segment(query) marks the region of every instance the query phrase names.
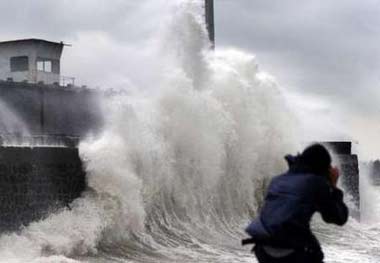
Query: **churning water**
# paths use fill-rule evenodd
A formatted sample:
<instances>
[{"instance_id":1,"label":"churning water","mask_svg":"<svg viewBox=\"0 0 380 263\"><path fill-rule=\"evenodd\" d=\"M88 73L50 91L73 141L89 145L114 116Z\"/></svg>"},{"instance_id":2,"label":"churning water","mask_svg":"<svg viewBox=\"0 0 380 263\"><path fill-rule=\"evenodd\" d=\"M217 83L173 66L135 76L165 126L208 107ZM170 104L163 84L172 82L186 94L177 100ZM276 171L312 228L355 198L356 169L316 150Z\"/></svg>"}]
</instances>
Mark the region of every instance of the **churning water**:
<instances>
[{"instance_id":1,"label":"churning water","mask_svg":"<svg viewBox=\"0 0 380 263\"><path fill-rule=\"evenodd\" d=\"M103 107L108 121L101 135L95 138L88 138L80 144L80 154L87 171L89 190L73 203L70 210L65 209L40 222L33 223L20 232L0 236L0 262L255 262L248 248L240 248L240 240L245 237L243 229L255 213L261 201L266 182L270 176L285 170L284 154L296 151L300 145L297 139L296 119L288 109L282 92L272 79L260 71L253 56L237 50L209 51L200 2L194 1L180 1L177 5L156 43L160 48L156 58L162 63L157 72L151 82L156 89L148 95L123 92L105 99ZM375 224L360 224L353 219L343 228L323 224L320 219L316 217L314 227L323 244L328 262L378 262L380 258L380 226ZM375 188L369 197L377 196Z\"/></svg>"}]
</instances>

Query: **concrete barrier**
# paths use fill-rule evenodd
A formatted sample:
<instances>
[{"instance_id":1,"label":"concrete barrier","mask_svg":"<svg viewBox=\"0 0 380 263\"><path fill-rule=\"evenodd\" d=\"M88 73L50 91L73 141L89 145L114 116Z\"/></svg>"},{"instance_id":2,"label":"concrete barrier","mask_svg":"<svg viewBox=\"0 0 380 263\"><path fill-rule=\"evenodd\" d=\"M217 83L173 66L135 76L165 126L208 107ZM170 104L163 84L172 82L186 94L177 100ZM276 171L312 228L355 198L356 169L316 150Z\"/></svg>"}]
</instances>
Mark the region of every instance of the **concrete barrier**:
<instances>
[{"instance_id":1,"label":"concrete barrier","mask_svg":"<svg viewBox=\"0 0 380 263\"><path fill-rule=\"evenodd\" d=\"M85 176L78 153L78 149L74 148L54 147L40 147L36 148L18 147L0 147L0 232L9 231L18 229L20 226L29 224L30 222L42 219L51 212L68 205L71 201L80 196L86 187Z\"/></svg>"},{"instance_id":2,"label":"concrete barrier","mask_svg":"<svg viewBox=\"0 0 380 263\"><path fill-rule=\"evenodd\" d=\"M102 94L91 89L73 87L71 88L54 85L34 84L7 81L0 81L0 101L2 109L0 113L0 232L16 230L21 226L45 217L50 213L69 204L73 200L78 197L86 187L85 176L79 156L77 146L80 139L88 133L95 133L102 128L103 122L99 100ZM23 147L23 145L31 145L38 146L33 148ZM20 145L16 147L9 147L9 145Z\"/></svg>"},{"instance_id":3,"label":"concrete barrier","mask_svg":"<svg viewBox=\"0 0 380 263\"><path fill-rule=\"evenodd\" d=\"M102 94L96 91L84 88L75 87L71 88L51 85L22 83L18 82L10 82L0 81L0 103L4 103L9 110L17 116L32 136L49 135L80 136L84 136L90 132L96 132L103 124L103 120L99 100ZM9 133L8 129L4 128L0 132L0 134ZM8 118L0 114L2 122ZM3 123L0 127L6 127L8 123Z\"/></svg>"}]
</instances>

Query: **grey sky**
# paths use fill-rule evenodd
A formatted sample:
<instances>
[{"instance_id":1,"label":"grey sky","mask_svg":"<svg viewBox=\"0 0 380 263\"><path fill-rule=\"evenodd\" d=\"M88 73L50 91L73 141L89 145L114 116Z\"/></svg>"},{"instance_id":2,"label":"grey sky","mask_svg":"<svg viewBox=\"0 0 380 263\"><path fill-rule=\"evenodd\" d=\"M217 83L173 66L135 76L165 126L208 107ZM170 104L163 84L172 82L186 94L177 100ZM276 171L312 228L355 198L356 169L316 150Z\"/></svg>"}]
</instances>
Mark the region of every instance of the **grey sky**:
<instances>
[{"instance_id":1,"label":"grey sky","mask_svg":"<svg viewBox=\"0 0 380 263\"><path fill-rule=\"evenodd\" d=\"M358 152L362 159L380 158L380 120L380 0L310 0L306 1L292 0L216 0L217 14L217 46L237 46L257 55L261 68L275 76L280 84L288 91L301 94L296 101L301 104L301 115L307 126L318 129L317 134L323 137L323 130L336 135L336 139L350 139L358 142ZM309 128L308 133L312 133Z\"/></svg>"},{"instance_id":2,"label":"grey sky","mask_svg":"<svg viewBox=\"0 0 380 263\"><path fill-rule=\"evenodd\" d=\"M380 109L379 101L380 73L380 1L369 0L336 0L332 1L310 0L306 1L290 0L254 0L244 1L215 0L219 3L217 7L217 27L218 44L223 45L239 46L256 54L263 67L276 76L283 85L309 93L332 97L346 106L373 113L378 113Z\"/></svg>"},{"instance_id":3,"label":"grey sky","mask_svg":"<svg viewBox=\"0 0 380 263\"><path fill-rule=\"evenodd\" d=\"M327 110L322 106L327 115L332 113L341 115L338 119L347 124L345 128L353 131L351 135L361 141L368 140L365 145L371 144L369 140L375 141L380 133L380 125L377 119L380 109L380 0L374 0L237 0L215 0L216 12L216 35L217 47L233 47L243 49L256 54L261 68L273 75L286 90L299 93L327 104ZM170 0L0 0L0 8L3 12L0 18L0 40L35 37L71 43L74 47L66 48L63 59L63 73L70 76L75 76L80 84L115 87L131 84L131 78L143 82L145 74L149 72L150 57L145 51L147 41L158 29L161 23L159 13L166 11L162 6ZM372 144L371 157L377 151ZM330 108L335 107L340 110L335 111ZM369 130L373 135L365 135ZM361 124L367 128L361 129Z\"/></svg>"}]
</instances>

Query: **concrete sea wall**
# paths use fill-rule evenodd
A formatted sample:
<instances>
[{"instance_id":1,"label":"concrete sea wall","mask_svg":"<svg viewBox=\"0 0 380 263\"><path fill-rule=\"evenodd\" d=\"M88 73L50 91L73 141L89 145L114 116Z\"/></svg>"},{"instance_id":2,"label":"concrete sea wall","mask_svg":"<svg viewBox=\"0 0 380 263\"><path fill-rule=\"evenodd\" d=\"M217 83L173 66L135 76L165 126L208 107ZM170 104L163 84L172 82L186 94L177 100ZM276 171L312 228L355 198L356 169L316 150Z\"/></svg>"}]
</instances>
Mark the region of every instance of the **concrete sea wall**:
<instances>
[{"instance_id":1,"label":"concrete sea wall","mask_svg":"<svg viewBox=\"0 0 380 263\"><path fill-rule=\"evenodd\" d=\"M45 135L84 136L90 132L94 132L102 126L102 116L98 101L101 93L89 89L81 88L72 88L39 84L34 84L0 81L0 102L19 118L19 122L23 124L28 131L29 135ZM13 133L17 133L17 131L10 129L8 123L3 122L9 118L0 112L0 134Z\"/></svg>"},{"instance_id":2,"label":"concrete sea wall","mask_svg":"<svg viewBox=\"0 0 380 263\"><path fill-rule=\"evenodd\" d=\"M68 205L71 201L80 196L86 187L85 176L78 153L78 149L65 147L61 148L47 147L39 147L35 148L23 147L0 147L0 231L5 231L16 230L22 225L26 225L33 221L41 219L45 217L51 212Z\"/></svg>"},{"instance_id":3,"label":"concrete sea wall","mask_svg":"<svg viewBox=\"0 0 380 263\"><path fill-rule=\"evenodd\" d=\"M16 230L21 226L45 217L50 213L69 204L73 200L78 197L86 187L85 176L76 146L79 140L89 133L96 133L101 127L103 122L101 110L98 102L100 94L95 91L87 89L12 82L8 81L0 81L0 148L0 232ZM34 147L23 147L23 145L29 145ZM6 147L10 145L15 147Z\"/></svg>"}]
</instances>

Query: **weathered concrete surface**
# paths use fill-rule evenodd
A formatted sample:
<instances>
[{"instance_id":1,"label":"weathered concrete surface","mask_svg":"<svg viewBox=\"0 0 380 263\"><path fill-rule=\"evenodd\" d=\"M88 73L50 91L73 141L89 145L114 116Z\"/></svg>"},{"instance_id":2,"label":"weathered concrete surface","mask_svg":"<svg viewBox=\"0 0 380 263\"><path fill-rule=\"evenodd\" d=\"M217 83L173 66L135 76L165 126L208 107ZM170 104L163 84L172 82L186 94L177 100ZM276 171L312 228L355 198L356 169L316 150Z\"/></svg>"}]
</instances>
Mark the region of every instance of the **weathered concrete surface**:
<instances>
[{"instance_id":1,"label":"weathered concrete surface","mask_svg":"<svg viewBox=\"0 0 380 263\"><path fill-rule=\"evenodd\" d=\"M100 93L92 90L80 88L70 88L58 86L43 85L0 81L0 103L4 104L6 108L17 116L19 122L24 124L29 136L50 135L77 136L82 137L91 132L96 132L103 124L102 113L99 105ZM8 126L9 123L4 123L8 116L1 116L5 113L0 112L0 134L16 133L14 130L9 131Z\"/></svg>"},{"instance_id":2,"label":"weathered concrete surface","mask_svg":"<svg viewBox=\"0 0 380 263\"><path fill-rule=\"evenodd\" d=\"M5 231L14 230L33 221L41 219L48 215L48 213L56 210L66 205L79 196L86 187L85 176L78 153L78 149L74 148L64 148L42 147L35 148L17 147L0 147L0 231Z\"/></svg>"},{"instance_id":3,"label":"weathered concrete surface","mask_svg":"<svg viewBox=\"0 0 380 263\"><path fill-rule=\"evenodd\" d=\"M14 230L33 221L41 219L57 209L66 205L79 196L85 188L85 176L76 147L80 138L100 130L103 124L102 114L99 101L100 96L98 92L87 89L12 82L0 81L0 146L0 199L0 232ZM24 147L21 145L37 145L38 147L32 148ZM20 147L9 147L5 145L20 145ZM40 147L46 145L55 147Z\"/></svg>"}]
</instances>

